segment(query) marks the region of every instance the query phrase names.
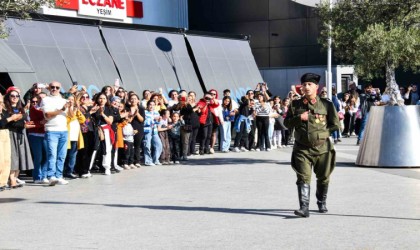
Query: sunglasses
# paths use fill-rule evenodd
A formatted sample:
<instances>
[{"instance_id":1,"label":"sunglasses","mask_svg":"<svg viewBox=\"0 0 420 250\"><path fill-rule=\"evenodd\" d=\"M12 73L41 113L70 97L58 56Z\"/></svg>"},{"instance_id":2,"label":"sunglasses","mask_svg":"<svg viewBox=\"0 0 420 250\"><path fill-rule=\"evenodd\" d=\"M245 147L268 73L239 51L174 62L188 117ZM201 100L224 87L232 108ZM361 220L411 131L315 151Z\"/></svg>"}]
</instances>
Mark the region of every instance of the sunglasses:
<instances>
[{"instance_id":1,"label":"sunglasses","mask_svg":"<svg viewBox=\"0 0 420 250\"><path fill-rule=\"evenodd\" d=\"M34 100L32 100L31 103L38 103L38 101Z\"/></svg>"},{"instance_id":2,"label":"sunglasses","mask_svg":"<svg viewBox=\"0 0 420 250\"><path fill-rule=\"evenodd\" d=\"M80 98L89 99L89 96L83 96Z\"/></svg>"},{"instance_id":3,"label":"sunglasses","mask_svg":"<svg viewBox=\"0 0 420 250\"><path fill-rule=\"evenodd\" d=\"M50 86L50 87L53 91L54 89L58 90L61 88L58 86Z\"/></svg>"},{"instance_id":4,"label":"sunglasses","mask_svg":"<svg viewBox=\"0 0 420 250\"><path fill-rule=\"evenodd\" d=\"M11 94L10 97L15 98L19 98L21 96L19 95L15 95Z\"/></svg>"}]
</instances>

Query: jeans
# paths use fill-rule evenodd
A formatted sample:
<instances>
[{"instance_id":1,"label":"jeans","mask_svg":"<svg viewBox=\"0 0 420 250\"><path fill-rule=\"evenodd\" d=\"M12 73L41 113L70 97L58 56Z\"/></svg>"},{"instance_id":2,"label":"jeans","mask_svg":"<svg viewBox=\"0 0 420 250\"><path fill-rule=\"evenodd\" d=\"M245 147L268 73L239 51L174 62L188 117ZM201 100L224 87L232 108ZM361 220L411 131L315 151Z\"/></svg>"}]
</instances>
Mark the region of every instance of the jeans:
<instances>
[{"instance_id":1,"label":"jeans","mask_svg":"<svg viewBox=\"0 0 420 250\"><path fill-rule=\"evenodd\" d=\"M162 152L162 144L158 134L153 134L153 132L149 132L144 135L143 145L144 145L145 164L158 163L159 163L159 158Z\"/></svg>"},{"instance_id":2,"label":"jeans","mask_svg":"<svg viewBox=\"0 0 420 250\"><path fill-rule=\"evenodd\" d=\"M190 142L190 137L192 133L190 131L186 131L183 129L181 129L181 142L182 146L181 148L182 156L185 157L189 154Z\"/></svg>"},{"instance_id":3,"label":"jeans","mask_svg":"<svg viewBox=\"0 0 420 250\"><path fill-rule=\"evenodd\" d=\"M34 167L33 172L33 179L34 181L43 180L41 179L47 178L47 169L48 165L47 156L47 142L43 136L28 135L28 140L30 145Z\"/></svg>"},{"instance_id":4,"label":"jeans","mask_svg":"<svg viewBox=\"0 0 420 250\"><path fill-rule=\"evenodd\" d=\"M171 135L173 136L169 136L170 147L171 155L171 160L175 162L180 160L181 152L181 137L179 136L175 136Z\"/></svg>"},{"instance_id":5,"label":"jeans","mask_svg":"<svg viewBox=\"0 0 420 250\"><path fill-rule=\"evenodd\" d=\"M358 135L358 141L361 141L363 138L364 132L367 122L369 115L369 113L366 113L363 117L361 121L360 129Z\"/></svg>"},{"instance_id":6,"label":"jeans","mask_svg":"<svg viewBox=\"0 0 420 250\"><path fill-rule=\"evenodd\" d=\"M199 129L200 128L193 128L193 132L192 130L189 141L189 145L190 149L189 150L189 154L193 154L195 153L196 141L197 136Z\"/></svg>"},{"instance_id":7,"label":"jeans","mask_svg":"<svg viewBox=\"0 0 420 250\"><path fill-rule=\"evenodd\" d=\"M332 132L332 136L334 140L338 140L340 137L340 135L339 130L336 130Z\"/></svg>"},{"instance_id":8,"label":"jeans","mask_svg":"<svg viewBox=\"0 0 420 250\"><path fill-rule=\"evenodd\" d=\"M53 177L58 178L63 178L63 172L64 164L67 152L67 147L68 131L47 131L45 134L45 139L47 143L47 157L48 161L47 174L48 179Z\"/></svg>"},{"instance_id":9,"label":"jeans","mask_svg":"<svg viewBox=\"0 0 420 250\"><path fill-rule=\"evenodd\" d=\"M94 159L96 154L95 145L95 135L93 131L90 131L86 133L83 133L84 147L85 148L80 149L77 154L76 161L75 171L80 175L86 174L90 172L89 171L91 167L92 158Z\"/></svg>"},{"instance_id":10,"label":"jeans","mask_svg":"<svg viewBox=\"0 0 420 250\"><path fill-rule=\"evenodd\" d=\"M210 146L210 142L212 133L212 124L206 126L200 125L200 132L202 136L200 143L199 151L209 150Z\"/></svg>"},{"instance_id":11,"label":"jeans","mask_svg":"<svg viewBox=\"0 0 420 250\"><path fill-rule=\"evenodd\" d=\"M160 157L160 161L168 163L170 161L171 155L171 150L170 146L169 139L168 131L161 131L163 132L159 132L159 138L161 139L162 147L162 153Z\"/></svg>"},{"instance_id":12,"label":"jeans","mask_svg":"<svg viewBox=\"0 0 420 250\"><path fill-rule=\"evenodd\" d=\"M143 133L138 133L134 135L134 162L132 163L136 164L141 162L141 149L143 141L144 135Z\"/></svg>"},{"instance_id":13,"label":"jeans","mask_svg":"<svg viewBox=\"0 0 420 250\"><path fill-rule=\"evenodd\" d=\"M245 122L242 122L240 125L240 130L241 131L237 132L234 143L234 147L241 147L241 140L243 140L243 144L242 145L246 147L247 144L248 146L248 133Z\"/></svg>"},{"instance_id":14,"label":"jeans","mask_svg":"<svg viewBox=\"0 0 420 250\"><path fill-rule=\"evenodd\" d=\"M228 151L231 143L231 122L227 121L225 121L221 127L220 132L221 130L221 143L222 147L221 150L224 151Z\"/></svg>"},{"instance_id":15,"label":"jeans","mask_svg":"<svg viewBox=\"0 0 420 250\"><path fill-rule=\"evenodd\" d=\"M77 149L77 141L72 141L70 142L71 148L67 150L67 154L64 167L64 175L67 176L73 174L76 161L76 157L78 152Z\"/></svg>"},{"instance_id":16,"label":"jeans","mask_svg":"<svg viewBox=\"0 0 420 250\"><path fill-rule=\"evenodd\" d=\"M124 153L122 156L123 159L122 162L124 164L130 165L134 163L134 142L124 141Z\"/></svg>"},{"instance_id":17,"label":"jeans","mask_svg":"<svg viewBox=\"0 0 420 250\"><path fill-rule=\"evenodd\" d=\"M270 143L269 134L269 117L267 116L257 116L256 119L257 124L258 134L257 148L263 149L265 144L265 149L267 149L271 148Z\"/></svg>"}]
</instances>

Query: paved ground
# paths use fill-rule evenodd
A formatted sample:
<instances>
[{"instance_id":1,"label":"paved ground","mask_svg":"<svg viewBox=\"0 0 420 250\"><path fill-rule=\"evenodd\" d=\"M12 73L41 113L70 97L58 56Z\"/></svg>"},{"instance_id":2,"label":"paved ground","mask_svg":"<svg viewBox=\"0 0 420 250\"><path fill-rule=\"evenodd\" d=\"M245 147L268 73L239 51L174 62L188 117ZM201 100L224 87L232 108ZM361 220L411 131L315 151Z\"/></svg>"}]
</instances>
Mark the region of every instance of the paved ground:
<instances>
[{"instance_id":1,"label":"paved ground","mask_svg":"<svg viewBox=\"0 0 420 250\"><path fill-rule=\"evenodd\" d=\"M48 187L30 184L22 189L0 192L0 249L306 249L420 249L420 169L386 169L360 168L353 165L358 151L354 139L345 139L337 148L338 153L337 168L333 174L328 202L329 214L317 214L314 190L311 194L311 217L306 219L296 218L293 213L298 204L294 173L290 167L291 148L265 152L231 153L192 158L187 165L147 167L110 176L97 175L88 180L77 179L66 186Z\"/></svg>"}]
</instances>

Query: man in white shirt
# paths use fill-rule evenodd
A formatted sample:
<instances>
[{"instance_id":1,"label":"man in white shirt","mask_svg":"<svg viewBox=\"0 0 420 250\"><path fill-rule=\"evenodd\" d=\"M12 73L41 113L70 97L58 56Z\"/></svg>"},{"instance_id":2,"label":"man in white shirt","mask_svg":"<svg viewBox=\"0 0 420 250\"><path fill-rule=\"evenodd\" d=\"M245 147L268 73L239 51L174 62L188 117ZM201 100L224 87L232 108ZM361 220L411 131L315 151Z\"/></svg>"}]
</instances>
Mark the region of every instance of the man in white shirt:
<instances>
[{"instance_id":1,"label":"man in white shirt","mask_svg":"<svg viewBox=\"0 0 420 250\"><path fill-rule=\"evenodd\" d=\"M69 182L63 179L63 172L64 164L67 152L67 142L68 138L67 125L66 111L68 107L67 101L63 99L60 93L61 83L54 81L49 84L50 95L44 98L41 103L41 109L44 113L46 119L45 130L45 139L47 142L47 156L48 160L47 177L49 180L49 185L53 186L57 184L65 185Z\"/></svg>"}]
</instances>

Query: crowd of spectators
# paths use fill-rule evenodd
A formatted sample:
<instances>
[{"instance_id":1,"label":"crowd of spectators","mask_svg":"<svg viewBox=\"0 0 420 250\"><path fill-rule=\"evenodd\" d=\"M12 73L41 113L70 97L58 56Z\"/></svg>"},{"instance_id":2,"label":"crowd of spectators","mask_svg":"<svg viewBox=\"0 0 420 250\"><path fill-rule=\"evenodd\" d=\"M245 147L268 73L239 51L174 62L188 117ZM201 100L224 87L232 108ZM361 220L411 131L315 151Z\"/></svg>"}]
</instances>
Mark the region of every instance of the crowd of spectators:
<instances>
[{"instance_id":1,"label":"crowd of spectators","mask_svg":"<svg viewBox=\"0 0 420 250\"><path fill-rule=\"evenodd\" d=\"M289 131L283 123L290 102L301 97L300 86L293 86L287 97L273 96L266 83L259 83L254 90L248 90L244 96L238 99L231 98L230 89L225 89L221 98L217 90L211 89L200 98L193 91L173 90L169 92L169 101L164 95L162 89L158 91L144 90L141 98L136 92L127 90L119 86L106 86L99 92L91 96L83 86L74 85L68 91L64 91L60 83L55 81L48 84L35 83L21 98L22 91L16 87L8 88L4 97L0 95L0 142L2 149L0 156L0 191L22 187L26 182L18 178L21 171L32 177L34 183L42 185L67 185L71 179L92 177L92 173L101 173L107 176L121 171L139 168L143 165L147 166L181 164L194 155L214 154L216 150L222 153L256 151L268 151L293 145L293 131ZM333 88L332 99L342 122L342 129L331 134L335 143L341 142L340 137L358 136L358 144L361 140L371 105L387 105L379 90L367 84L362 92L352 83L348 92L337 94ZM400 92L408 104L419 104L419 97L415 84ZM327 92L325 88L320 91L320 98L327 98Z\"/></svg>"}]
</instances>

